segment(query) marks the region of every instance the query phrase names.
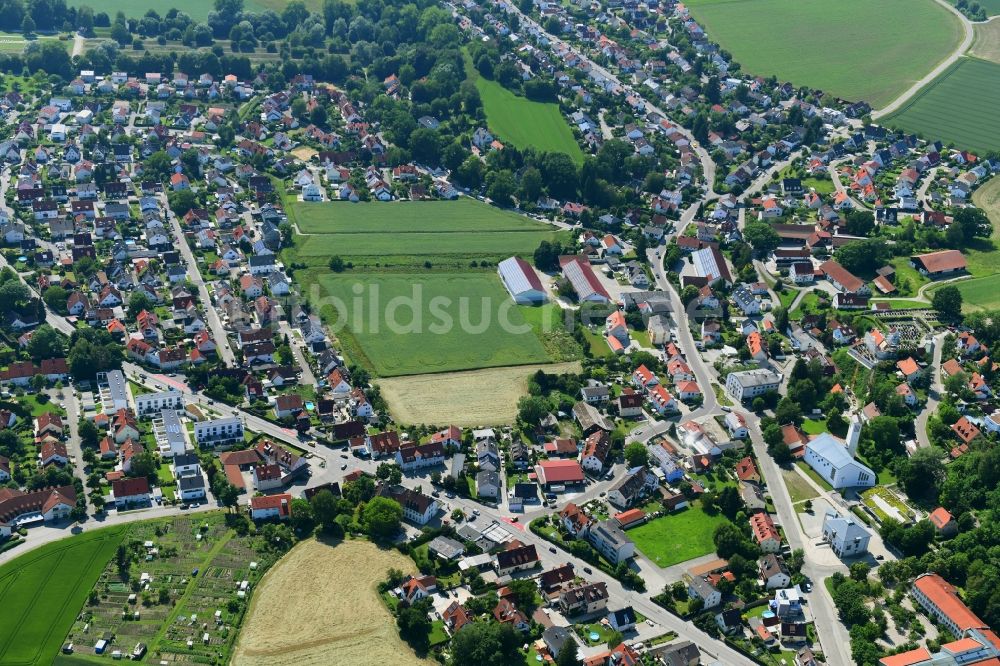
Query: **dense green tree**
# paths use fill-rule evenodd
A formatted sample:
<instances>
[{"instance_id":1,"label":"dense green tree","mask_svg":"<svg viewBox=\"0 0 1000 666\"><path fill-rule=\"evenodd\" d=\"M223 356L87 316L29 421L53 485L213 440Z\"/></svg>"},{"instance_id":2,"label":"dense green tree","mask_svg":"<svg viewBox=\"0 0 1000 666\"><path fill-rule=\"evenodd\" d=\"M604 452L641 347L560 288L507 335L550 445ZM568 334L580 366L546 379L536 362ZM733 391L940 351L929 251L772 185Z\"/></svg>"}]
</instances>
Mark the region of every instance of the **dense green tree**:
<instances>
[{"instance_id":1,"label":"dense green tree","mask_svg":"<svg viewBox=\"0 0 1000 666\"><path fill-rule=\"evenodd\" d=\"M402 507L394 500L383 497L374 497L365 504L361 513L361 523L367 533L375 540L383 540L393 537L399 530L402 518Z\"/></svg>"},{"instance_id":2,"label":"dense green tree","mask_svg":"<svg viewBox=\"0 0 1000 666\"><path fill-rule=\"evenodd\" d=\"M451 666L482 666L486 664L511 664L524 660L518 649L522 639L510 625L491 621L472 623L456 634L451 641Z\"/></svg>"},{"instance_id":3,"label":"dense green tree","mask_svg":"<svg viewBox=\"0 0 1000 666\"><path fill-rule=\"evenodd\" d=\"M931 303L933 308L938 311L943 318L950 320L954 320L960 317L963 301L962 295L958 288L952 285L948 285L934 291Z\"/></svg>"}]
</instances>

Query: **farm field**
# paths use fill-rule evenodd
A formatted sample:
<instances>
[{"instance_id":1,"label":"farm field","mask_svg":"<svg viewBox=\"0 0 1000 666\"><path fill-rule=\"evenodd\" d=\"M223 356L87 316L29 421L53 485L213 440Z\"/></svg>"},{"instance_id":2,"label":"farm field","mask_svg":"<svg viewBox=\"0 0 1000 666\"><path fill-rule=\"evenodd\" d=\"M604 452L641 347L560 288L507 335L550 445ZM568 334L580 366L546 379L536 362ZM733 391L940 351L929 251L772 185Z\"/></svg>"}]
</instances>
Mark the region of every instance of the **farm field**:
<instances>
[{"instance_id":1,"label":"farm field","mask_svg":"<svg viewBox=\"0 0 1000 666\"><path fill-rule=\"evenodd\" d=\"M934 137L962 148L983 152L1000 149L1000 114L995 113L1000 101L1000 64L963 57L899 110L884 120L885 124L907 131Z\"/></svg>"},{"instance_id":2,"label":"farm field","mask_svg":"<svg viewBox=\"0 0 1000 666\"><path fill-rule=\"evenodd\" d=\"M994 20L987 23L977 23L973 25L974 39L968 53L972 56L1000 64L1000 20ZM996 13L1000 13L1000 1L996 2L997 9Z\"/></svg>"},{"instance_id":3,"label":"farm field","mask_svg":"<svg viewBox=\"0 0 1000 666\"><path fill-rule=\"evenodd\" d=\"M467 196L454 201L415 201L356 203L340 202L318 203L297 201L287 203L301 234L365 233L460 232L538 231L542 226L537 222L483 203Z\"/></svg>"},{"instance_id":4,"label":"farm field","mask_svg":"<svg viewBox=\"0 0 1000 666\"><path fill-rule=\"evenodd\" d=\"M424 665L430 662L418 659L399 637L395 623L379 597L376 587L391 567L411 574L416 570L411 559L393 550L381 550L368 541L345 541L334 546L315 540L308 540L295 547L264 578L254 597L232 661L235 666L271 666L278 663L292 663L303 666L337 663L352 664L397 664L401 666Z\"/></svg>"},{"instance_id":5,"label":"farm field","mask_svg":"<svg viewBox=\"0 0 1000 666\"><path fill-rule=\"evenodd\" d=\"M968 312L980 310L991 310L1000 308L1000 274L989 275L989 276L958 281L951 284L958 288L963 298L963 311ZM928 298L932 297L933 293L927 293Z\"/></svg>"},{"instance_id":6,"label":"farm field","mask_svg":"<svg viewBox=\"0 0 1000 666\"><path fill-rule=\"evenodd\" d=\"M527 394L528 379L539 369L551 374L581 372L579 361L557 364L527 365L438 374L383 378L376 382L389 405L392 418L399 423L452 423L461 427L509 423L516 419L518 398Z\"/></svg>"},{"instance_id":7,"label":"farm field","mask_svg":"<svg viewBox=\"0 0 1000 666\"><path fill-rule=\"evenodd\" d=\"M502 142L509 142L521 149L532 147L544 151L566 153L579 165L583 163L583 154L569 125L558 104L534 101L515 94L497 82L486 79L479 75L466 55L466 74L468 79L473 80L480 94L490 131Z\"/></svg>"},{"instance_id":8,"label":"farm field","mask_svg":"<svg viewBox=\"0 0 1000 666\"><path fill-rule=\"evenodd\" d=\"M973 195L973 203L986 213L992 224L992 233L988 239L978 239L975 247L971 248L965 252L969 272L976 277L983 277L1000 272L1000 254L998 250L1000 246L1000 178L994 178L978 188Z\"/></svg>"},{"instance_id":9,"label":"farm field","mask_svg":"<svg viewBox=\"0 0 1000 666\"><path fill-rule=\"evenodd\" d=\"M694 507L672 514L654 519L640 526L627 531L628 536L634 541L638 550L649 559L661 567L667 567L705 555L714 551L713 533L718 524L726 523L726 518L720 514L710 516L699 507Z\"/></svg>"},{"instance_id":10,"label":"farm field","mask_svg":"<svg viewBox=\"0 0 1000 666\"><path fill-rule=\"evenodd\" d=\"M875 109L886 105L947 57L961 41L961 28L957 17L931 0L846 0L834 3L817 0L694 0L686 3L693 17L701 23L710 38L732 53L745 71L764 76L773 75L796 84L814 87L848 100L867 100Z\"/></svg>"},{"instance_id":11,"label":"farm field","mask_svg":"<svg viewBox=\"0 0 1000 666\"><path fill-rule=\"evenodd\" d=\"M348 321L338 334L352 358L362 362L383 377L546 362L549 358L540 340L515 306L497 276L491 273L429 274L373 274L362 276L327 274L317 279L324 295L339 299L340 305L326 304L320 309L328 322ZM400 309L393 309L393 301L401 304ZM357 296L359 287L363 298Z\"/></svg>"},{"instance_id":12,"label":"farm field","mask_svg":"<svg viewBox=\"0 0 1000 666\"><path fill-rule=\"evenodd\" d=\"M123 526L90 532L48 544L15 559L0 567L0 603L5 621L0 623L0 663L23 666L50 664L59 651L62 641L108 560L112 557L127 531Z\"/></svg>"},{"instance_id":13,"label":"farm field","mask_svg":"<svg viewBox=\"0 0 1000 666\"><path fill-rule=\"evenodd\" d=\"M115 649L129 655L138 642L145 642L152 657L164 660L211 660L220 655L228 659L247 605L236 593L241 581L248 581L247 595L277 556L259 536L239 536L227 527L225 513L213 512L130 524L127 542L128 567L120 569L113 549L102 563L103 570L96 584L89 587L97 594L76 606L77 617L64 641L74 643L73 661L110 660ZM115 637L105 655L96 655L94 643L105 633ZM149 580L148 590L143 592L140 582L145 574ZM123 617L123 608L129 608L128 620ZM136 598L130 602L130 596L136 590ZM258 564L251 570L251 561Z\"/></svg>"}]
</instances>

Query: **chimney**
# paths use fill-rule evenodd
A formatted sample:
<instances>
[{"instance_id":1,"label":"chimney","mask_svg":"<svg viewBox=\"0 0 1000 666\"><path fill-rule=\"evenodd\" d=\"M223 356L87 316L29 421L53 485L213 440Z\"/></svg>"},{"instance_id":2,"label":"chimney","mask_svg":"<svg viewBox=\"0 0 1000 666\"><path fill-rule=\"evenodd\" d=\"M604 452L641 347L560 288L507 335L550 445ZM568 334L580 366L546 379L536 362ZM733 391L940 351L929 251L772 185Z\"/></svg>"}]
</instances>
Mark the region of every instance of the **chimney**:
<instances>
[{"instance_id":1,"label":"chimney","mask_svg":"<svg viewBox=\"0 0 1000 666\"><path fill-rule=\"evenodd\" d=\"M845 446L852 458L856 457L861 431L861 422L859 416L854 414L851 419L849 428L845 442Z\"/></svg>"}]
</instances>

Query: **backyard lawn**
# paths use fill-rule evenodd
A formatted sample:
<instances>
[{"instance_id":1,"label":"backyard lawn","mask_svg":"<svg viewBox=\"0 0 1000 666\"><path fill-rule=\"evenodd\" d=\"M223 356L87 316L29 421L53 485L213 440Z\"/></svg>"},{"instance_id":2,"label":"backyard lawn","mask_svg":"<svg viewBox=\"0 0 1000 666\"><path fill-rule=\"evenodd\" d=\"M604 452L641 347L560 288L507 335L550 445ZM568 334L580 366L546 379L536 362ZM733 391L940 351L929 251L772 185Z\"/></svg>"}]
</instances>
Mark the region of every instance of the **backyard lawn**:
<instances>
[{"instance_id":1,"label":"backyard lawn","mask_svg":"<svg viewBox=\"0 0 1000 666\"><path fill-rule=\"evenodd\" d=\"M793 470L782 470L782 477L792 503L797 503L818 497L819 494L814 487Z\"/></svg>"},{"instance_id":2,"label":"backyard lawn","mask_svg":"<svg viewBox=\"0 0 1000 666\"><path fill-rule=\"evenodd\" d=\"M627 534L635 543L638 550L649 559L661 567L666 567L693 559L714 552L713 534L716 527L727 520L720 514L712 516L708 515L698 506L652 520L638 527L628 530Z\"/></svg>"},{"instance_id":3,"label":"backyard lawn","mask_svg":"<svg viewBox=\"0 0 1000 666\"><path fill-rule=\"evenodd\" d=\"M960 24L955 16L931 0L843 0L837 3L818 0L693 0L685 3L712 40L721 44L747 72L814 87L849 100L867 100L875 109L887 104L946 58L961 40Z\"/></svg>"},{"instance_id":4,"label":"backyard lawn","mask_svg":"<svg viewBox=\"0 0 1000 666\"><path fill-rule=\"evenodd\" d=\"M128 528L124 525L111 528L96 530L45 545L0 567L0 603L5 621L0 622L0 663L25 665L50 664L58 653L62 642L104 567L114 554Z\"/></svg>"}]
</instances>

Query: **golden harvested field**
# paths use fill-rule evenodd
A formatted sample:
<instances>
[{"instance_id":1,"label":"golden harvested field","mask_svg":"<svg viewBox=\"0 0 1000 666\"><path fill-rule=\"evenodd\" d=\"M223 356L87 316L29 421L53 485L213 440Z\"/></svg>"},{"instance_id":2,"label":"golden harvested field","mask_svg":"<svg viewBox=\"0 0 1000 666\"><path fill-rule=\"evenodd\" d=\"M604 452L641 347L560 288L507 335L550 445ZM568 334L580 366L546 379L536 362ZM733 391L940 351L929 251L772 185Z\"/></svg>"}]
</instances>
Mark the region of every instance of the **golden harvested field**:
<instances>
[{"instance_id":1,"label":"golden harvested field","mask_svg":"<svg viewBox=\"0 0 1000 666\"><path fill-rule=\"evenodd\" d=\"M394 550L381 550L368 541L345 541L333 546L311 539L298 545L269 571L256 591L232 661L235 666L315 666L335 664L426 666L398 636L394 620L379 598L376 586L393 566L405 572L415 572L413 561Z\"/></svg>"},{"instance_id":2,"label":"golden harvested field","mask_svg":"<svg viewBox=\"0 0 1000 666\"><path fill-rule=\"evenodd\" d=\"M512 422L517 416L517 400L527 393L527 379L539 369L551 374L581 372L580 362L493 368L463 372L417 375L378 379L377 383L390 408L391 415L398 423L415 424L452 424L458 426L499 425Z\"/></svg>"},{"instance_id":3,"label":"golden harvested field","mask_svg":"<svg viewBox=\"0 0 1000 666\"><path fill-rule=\"evenodd\" d=\"M1000 18L984 23L977 23L973 25L974 33L974 40L968 52L972 56L991 61L996 63L1000 63Z\"/></svg>"}]
</instances>

